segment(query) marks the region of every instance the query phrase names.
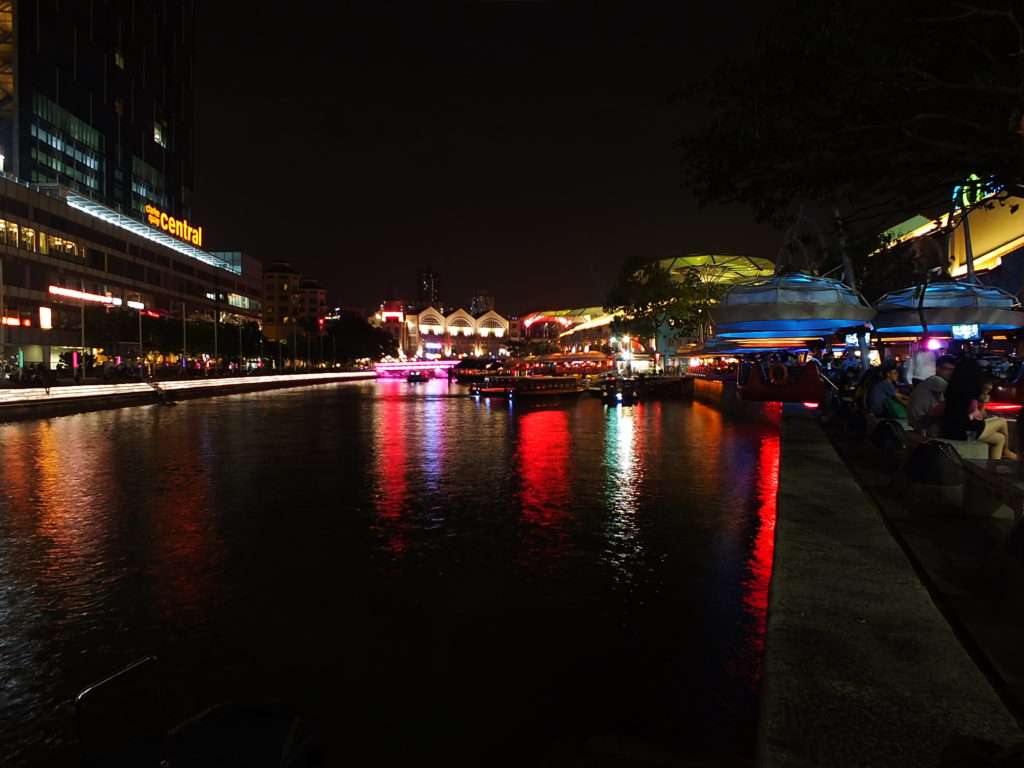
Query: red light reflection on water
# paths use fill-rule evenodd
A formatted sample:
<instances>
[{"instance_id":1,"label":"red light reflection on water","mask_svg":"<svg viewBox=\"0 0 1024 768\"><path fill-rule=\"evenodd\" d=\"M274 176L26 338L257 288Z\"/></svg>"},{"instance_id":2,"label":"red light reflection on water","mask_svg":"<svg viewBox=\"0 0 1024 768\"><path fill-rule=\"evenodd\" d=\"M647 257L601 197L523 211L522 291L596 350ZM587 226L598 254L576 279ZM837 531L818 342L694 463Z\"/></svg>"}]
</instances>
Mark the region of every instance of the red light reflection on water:
<instances>
[{"instance_id":1,"label":"red light reflection on water","mask_svg":"<svg viewBox=\"0 0 1024 768\"><path fill-rule=\"evenodd\" d=\"M408 492L407 467L407 454L404 406L403 401L396 397L383 397L377 402L376 435L377 449L376 453L377 497L377 508L386 530L387 539L386 548L394 555L399 556L405 551L407 544L405 537L401 532L399 522L402 517Z\"/></svg>"},{"instance_id":2,"label":"red light reflection on water","mask_svg":"<svg viewBox=\"0 0 1024 768\"><path fill-rule=\"evenodd\" d=\"M776 515L780 460L780 437L777 427L769 427L769 431L761 437L756 479L758 529L752 547L748 566L750 574L744 585L744 604L754 623L747 644L753 660L752 683L756 684L760 681L765 640L769 593L773 564ZM766 412L777 422L781 412L781 404L773 409L766 408Z\"/></svg>"},{"instance_id":3,"label":"red light reflection on water","mask_svg":"<svg viewBox=\"0 0 1024 768\"><path fill-rule=\"evenodd\" d=\"M568 428L568 414L562 410L543 410L524 414L519 421L519 468L522 481L521 498L523 517L526 522L543 527L554 525L568 516L567 508L569 491L567 472L570 450L570 440Z\"/></svg>"}]
</instances>

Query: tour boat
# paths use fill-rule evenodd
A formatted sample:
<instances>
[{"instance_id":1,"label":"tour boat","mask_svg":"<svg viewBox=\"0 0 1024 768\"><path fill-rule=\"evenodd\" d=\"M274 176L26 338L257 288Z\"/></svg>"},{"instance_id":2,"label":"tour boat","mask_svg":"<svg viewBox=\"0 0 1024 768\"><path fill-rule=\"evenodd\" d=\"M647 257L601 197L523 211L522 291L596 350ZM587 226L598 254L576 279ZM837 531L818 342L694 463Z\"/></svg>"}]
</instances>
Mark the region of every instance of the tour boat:
<instances>
[{"instance_id":1,"label":"tour boat","mask_svg":"<svg viewBox=\"0 0 1024 768\"><path fill-rule=\"evenodd\" d=\"M485 378L484 382L471 386L471 394L476 397L497 397L511 399L558 396L563 397L576 396L585 391L586 387L582 379L576 376L495 376Z\"/></svg>"},{"instance_id":2,"label":"tour boat","mask_svg":"<svg viewBox=\"0 0 1024 768\"><path fill-rule=\"evenodd\" d=\"M432 377L429 373L422 371L413 371L407 377L407 383L421 383L429 381Z\"/></svg>"},{"instance_id":3,"label":"tour boat","mask_svg":"<svg viewBox=\"0 0 1024 768\"><path fill-rule=\"evenodd\" d=\"M601 396L604 403L614 405L632 405L640 401L641 395L639 382L635 378L629 377L611 378L605 380Z\"/></svg>"}]
</instances>

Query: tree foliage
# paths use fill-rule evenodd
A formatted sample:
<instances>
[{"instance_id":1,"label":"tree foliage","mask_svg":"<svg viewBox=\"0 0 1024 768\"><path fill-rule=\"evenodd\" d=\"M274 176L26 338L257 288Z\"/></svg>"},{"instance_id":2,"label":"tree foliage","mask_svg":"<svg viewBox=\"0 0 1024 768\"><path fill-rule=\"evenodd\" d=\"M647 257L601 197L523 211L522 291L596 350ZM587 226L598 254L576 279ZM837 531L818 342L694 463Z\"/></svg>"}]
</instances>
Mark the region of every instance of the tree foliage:
<instances>
[{"instance_id":1,"label":"tree foliage","mask_svg":"<svg viewBox=\"0 0 1024 768\"><path fill-rule=\"evenodd\" d=\"M949 203L951 190L972 173L1016 190L1024 179L1024 5L1017 0L975 0L969 3L928 0L866 0L854 3L843 0L776 0L763 36L764 49L752 59L722 69L696 91L708 119L684 139L686 179L702 203L743 202L753 207L759 220L787 224L800 204L840 208L846 225L876 227L879 217L899 218Z\"/></svg>"},{"instance_id":2,"label":"tree foliage","mask_svg":"<svg viewBox=\"0 0 1024 768\"><path fill-rule=\"evenodd\" d=\"M657 350L664 351L669 343L681 336L693 334L705 325L710 304L717 296L715 289L702 281L698 272L694 270L675 274L658 262L646 262L634 257L626 260L617 281L605 301L604 311L621 314L615 325L616 332L633 334L645 340L655 339Z\"/></svg>"},{"instance_id":3,"label":"tree foliage","mask_svg":"<svg viewBox=\"0 0 1024 768\"><path fill-rule=\"evenodd\" d=\"M354 360L368 358L378 360L385 356L398 354L397 341L385 330L372 326L365 319L354 314L344 313L340 318L330 321L327 326L330 348L339 360Z\"/></svg>"}]
</instances>

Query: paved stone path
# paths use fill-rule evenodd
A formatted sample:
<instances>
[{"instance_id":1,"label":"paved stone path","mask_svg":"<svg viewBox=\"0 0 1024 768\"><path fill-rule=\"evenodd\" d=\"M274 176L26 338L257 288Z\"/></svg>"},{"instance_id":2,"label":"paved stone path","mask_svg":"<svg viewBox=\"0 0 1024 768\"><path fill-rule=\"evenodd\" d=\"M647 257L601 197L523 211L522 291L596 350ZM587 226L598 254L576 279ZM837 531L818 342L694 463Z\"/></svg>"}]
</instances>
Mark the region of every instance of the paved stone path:
<instances>
[{"instance_id":1,"label":"paved stone path","mask_svg":"<svg viewBox=\"0 0 1024 768\"><path fill-rule=\"evenodd\" d=\"M815 420L787 413L782 422L782 444L774 570L769 609L759 743L759 761L766 766L928 766L973 764L951 760L951 751L970 751L974 739L1004 746L1024 740L1024 734L956 637L883 522L878 510L859 488Z\"/></svg>"}]
</instances>

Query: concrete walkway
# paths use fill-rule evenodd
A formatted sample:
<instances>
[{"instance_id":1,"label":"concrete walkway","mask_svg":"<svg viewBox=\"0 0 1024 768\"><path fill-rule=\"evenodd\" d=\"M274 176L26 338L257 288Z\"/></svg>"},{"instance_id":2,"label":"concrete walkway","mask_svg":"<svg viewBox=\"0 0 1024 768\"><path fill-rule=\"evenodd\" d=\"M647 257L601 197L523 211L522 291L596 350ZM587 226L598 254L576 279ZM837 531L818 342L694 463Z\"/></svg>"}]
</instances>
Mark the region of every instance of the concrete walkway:
<instances>
[{"instance_id":1,"label":"concrete walkway","mask_svg":"<svg viewBox=\"0 0 1024 768\"><path fill-rule=\"evenodd\" d=\"M174 400L284 388L377 378L373 371L338 372L244 376L163 381L158 383L158 389L146 382L52 387L48 392L41 387L0 389L0 421L14 420L157 402L166 396Z\"/></svg>"},{"instance_id":2,"label":"concrete walkway","mask_svg":"<svg viewBox=\"0 0 1024 768\"><path fill-rule=\"evenodd\" d=\"M762 766L985 766L985 752L1022 741L1024 735L986 679L963 648L881 519L879 512L857 485L815 420L788 413L783 417L774 571L770 599L758 750Z\"/></svg>"}]
</instances>

